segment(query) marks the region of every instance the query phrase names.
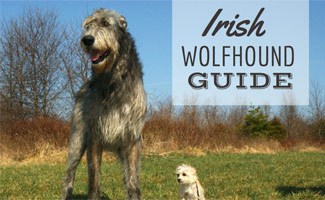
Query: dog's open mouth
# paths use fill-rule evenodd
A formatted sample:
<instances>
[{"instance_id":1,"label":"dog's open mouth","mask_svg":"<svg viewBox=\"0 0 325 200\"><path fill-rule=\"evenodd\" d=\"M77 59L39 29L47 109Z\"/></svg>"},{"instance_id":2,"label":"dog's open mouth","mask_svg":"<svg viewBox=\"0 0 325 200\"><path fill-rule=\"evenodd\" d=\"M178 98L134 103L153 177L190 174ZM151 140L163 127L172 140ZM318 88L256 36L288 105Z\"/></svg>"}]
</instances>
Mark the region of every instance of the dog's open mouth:
<instances>
[{"instance_id":1,"label":"dog's open mouth","mask_svg":"<svg viewBox=\"0 0 325 200\"><path fill-rule=\"evenodd\" d=\"M99 51L99 52L97 51L93 53L90 55L90 59L92 63L93 64L97 64L101 62L107 57L109 56L110 52L110 50L105 50L107 51Z\"/></svg>"}]
</instances>

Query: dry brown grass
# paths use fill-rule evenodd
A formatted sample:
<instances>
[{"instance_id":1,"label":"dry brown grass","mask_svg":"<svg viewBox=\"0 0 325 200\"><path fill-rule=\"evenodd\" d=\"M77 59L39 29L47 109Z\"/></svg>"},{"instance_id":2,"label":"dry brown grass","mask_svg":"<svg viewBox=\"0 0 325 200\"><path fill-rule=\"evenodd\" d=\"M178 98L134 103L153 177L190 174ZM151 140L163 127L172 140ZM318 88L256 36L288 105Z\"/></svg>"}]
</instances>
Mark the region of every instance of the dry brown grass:
<instances>
[{"instance_id":1,"label":"dry brown grass","mask_svg":"<svg viewBox=\"0 0 325 200\"><path fill-rule=\"evenodd\" d=\"M236 132L236 127L239 124L234 124L231 119L224 118L216 116L219 113L212 114L217 111L216 108L208 109L199 109L196 107L187 107L180 111L174 112L170 102L160 103L157 108L149 110L148 118L143 131L143 151L144 155L151 154L165 155L171 153L178 153L195 155L199 156L209 152L253 153L273 153L290 150L299 151L321 151L325 149L325 143L324 138L316 138L308 136L308 134L297 134L296 137L288 137L284 140L280 141L261 138L250 139L241 135ZM27 120L13 121L0 124L0 164L6 164L50 162L65 162L70 128L69 123L55 118L35 118ZM112 159L113 155L107 153L106 159Z\"/></svg>"},{"instance_id":2,"label":"dry brown grass","mask_svg":"<svg viewBox=\"0 0 325 200\"><path fill-rule=\"evenodd\" d=\"M198 124L189 122L185 120L181 119L164 118L156 117L152 117L146 124L143 131L145 144L149 149L169 150L174 149L182 149L188 147L209 149L213 149L221 145L225 145L229 144L231 139L233 135L225 133L226 129L222 124L217 124L213 126L205 126L203 127Z\"/></svg>"},{"instance_id":3,"label":"dry brown grass","mask_svg":"<svg viewBox=\"0 0 325 200\"><path fill-rule=\"evenodd\" d=\"M9 157L14 160L21 160L38 155L40 156L49 154L51 152L58 150L67 146L69 134L69 124L61 120L54 118L35 118L26 120L12 121L1 123L0 146L1 157Z\"/></svg>"}]
</instances>

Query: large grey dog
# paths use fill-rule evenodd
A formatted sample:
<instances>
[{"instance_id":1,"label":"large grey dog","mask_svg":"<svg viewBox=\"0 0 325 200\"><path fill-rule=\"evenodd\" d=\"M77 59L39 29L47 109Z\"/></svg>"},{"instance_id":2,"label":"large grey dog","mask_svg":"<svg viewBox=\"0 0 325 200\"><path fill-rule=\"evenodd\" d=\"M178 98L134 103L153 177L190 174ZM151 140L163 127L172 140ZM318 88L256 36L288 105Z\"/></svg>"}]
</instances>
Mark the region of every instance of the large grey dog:
<instances>
[{"instance_id":1,"label":"large grey dog","mask_svg":"<svg viewBox=\"0 0 325 200\"><path fill-rule=\"evenodd\" d=\"M124 182L126 187L128 199L141 199L141 194L139 186L139 160L141 145L141 132L144 124L146 109L146 99L143 85L142 72L142 66L139 60L133 39L127 29L127 23L124 17L113 10L100 9L95 11L92 15L86 18L83 24L84 31L80 41L83 51L88 54L92 63L92 68L93 74L89 82L84 85L76 96L75 105L73 112L72 119L71 137L69 146L67 170L64 182L63 199L67 199L72 198L73 185L77 167L86 149L87 151L88 173L88 199L100 199L101 194L100 183L100 170L103 150L109 150L115 152L120 159L124 170Z\"/></svg>"}]
</instances>

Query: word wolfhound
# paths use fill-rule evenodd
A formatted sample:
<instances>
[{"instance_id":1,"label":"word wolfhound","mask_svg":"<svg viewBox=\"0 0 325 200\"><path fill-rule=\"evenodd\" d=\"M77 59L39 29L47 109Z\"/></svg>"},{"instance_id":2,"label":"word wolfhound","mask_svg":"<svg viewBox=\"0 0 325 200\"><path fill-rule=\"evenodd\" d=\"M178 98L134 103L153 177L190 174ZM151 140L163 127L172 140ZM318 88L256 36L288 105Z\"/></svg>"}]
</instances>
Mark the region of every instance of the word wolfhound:
<instances>
[{"instance_id":1,"label":"word wolfhound","mask_svg":"<svg viewBox=\"0 0 325 200\"><path fill-rule=\"evenodd\" d=\"M139 184L139 164L141 144L141 133L144 123L146 108L146 99L143 85L142 72L142 66L139 60L134 41L126 28L127 24L126 19L115 11L103 9L98 9L92 15L86 18L83 24L84 31L80 43L84 52L88 54L92 63L92 76L89 82L84 85L76 96L75 105L72 117L72 124L68 155L67 170L64 182L63 199L67 199L72 198L73 186L77 167L85 151L87 150L88 174L88 199L100 199L101 194L100 183L100 171L103 150L108 150L117 154L123 166L124 174L124 182L127 192L128 199L141 199L141 194Z\"/></svg>"},{"instance_id":2,"label":"word wolfhound","mask_svg":"<svg viewBox=\"0 0 325 200\"><path fill-rule=\"evenodd\" d=\"M179 199L186 200L205 200L204 194L204 190L201 185L198 179L196 170L192 167L188 165L182 165L178 166L176 170L177 179L179 183Z\"/></svg>"}]
</instances>

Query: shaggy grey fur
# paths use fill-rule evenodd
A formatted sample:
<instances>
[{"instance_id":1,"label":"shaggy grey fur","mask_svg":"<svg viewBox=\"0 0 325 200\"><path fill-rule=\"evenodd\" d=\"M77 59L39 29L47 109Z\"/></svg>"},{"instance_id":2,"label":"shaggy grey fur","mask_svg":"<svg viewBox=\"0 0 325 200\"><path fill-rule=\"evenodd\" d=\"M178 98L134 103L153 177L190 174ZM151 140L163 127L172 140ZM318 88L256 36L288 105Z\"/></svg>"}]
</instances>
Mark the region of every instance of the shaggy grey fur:
<instances>
[{"instance_id":1,"label":"shaggy grey fur","mask_svg":"<svg viewBox=\"0 0 325 200\"><path fill-rule=\"evenodd\" d=\"M90 81L84 85L76 96L75 105L72 116L72 123L66 176L64 182L63 199L72 199L73 184L77 167L83 154L87 149L88 175L88 199L100 199L101 194L100 183L100 171L102 151L106 149L115 152L120 159L124 170L124 181L127 192L128 199L141 199L141 194L139 184L139 164L141 145L141 133L144 123L146 108L146 99L143 85L142 74L142 66L139 60L132 37L126 28L126 21L124 17L114 11L103 9L98 9L85 20L83 26L84 31L80 43L83 50L89 55L92 62L93 75Z\"/></svg>"}]
</instances>

